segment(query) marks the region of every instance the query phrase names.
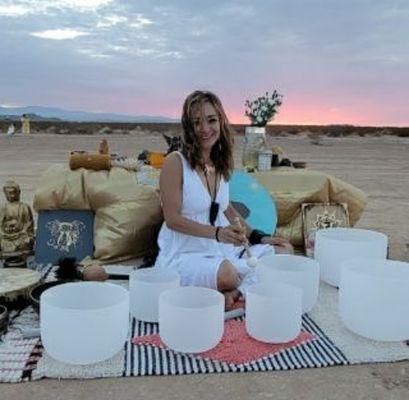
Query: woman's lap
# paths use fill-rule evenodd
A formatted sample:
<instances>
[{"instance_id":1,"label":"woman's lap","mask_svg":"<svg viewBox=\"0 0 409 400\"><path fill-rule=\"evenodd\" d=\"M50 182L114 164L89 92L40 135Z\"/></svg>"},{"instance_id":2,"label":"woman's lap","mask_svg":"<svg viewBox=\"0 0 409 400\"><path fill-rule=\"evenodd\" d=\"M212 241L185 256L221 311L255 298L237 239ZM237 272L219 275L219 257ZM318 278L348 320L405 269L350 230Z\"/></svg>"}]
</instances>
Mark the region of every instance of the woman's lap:
<instances>
[{"instance_id":1,"label":"woman's lap","mask_svg":"<svg viewBox=\"0 0 409 400\"><path fill-rule=\"evenodd\" d=\"M180 276L181 280L181 286L196 286L205 287L213 289L217 289L217 276L219 268L225 258L221 256L216 256L200 254L194 254L191 253L187 254L180 254L178 257L178 261L174 268L176 269Z\"/></svg>"},{"instance_id":2,"label":"woman's lap","mask_svg":"<svg viewBox=\"0 0 409 400\"><path fill-rule=\"evenodd\" d=\"M233 265L242 281L252 285L256 280L254 268L248 267L245 256L242 255L240 249L236 249L237 251L230 254L222 255L217 255L198 253L180 253L168 267L174 269L179 273L181 280L181 286L196 286L205 287L217 290L217 282L218 272L221 264L227 260ZM269 254L274 254L274 247L266 245L256 245L251 247L253 252L256 257L263 256Z\"/></svg>"}]
</instances>

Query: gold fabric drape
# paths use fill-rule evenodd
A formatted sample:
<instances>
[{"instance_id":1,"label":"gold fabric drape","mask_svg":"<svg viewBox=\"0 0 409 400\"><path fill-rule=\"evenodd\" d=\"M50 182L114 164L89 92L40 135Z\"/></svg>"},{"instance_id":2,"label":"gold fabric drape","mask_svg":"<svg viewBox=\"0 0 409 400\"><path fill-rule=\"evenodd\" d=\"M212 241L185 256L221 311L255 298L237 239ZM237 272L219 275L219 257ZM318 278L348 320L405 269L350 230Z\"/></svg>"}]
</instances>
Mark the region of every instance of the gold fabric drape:
<instances>
[{"instance_id":1,"label":"gold fabric drape","mask_svg":"<svg viewBox=\"0 0 409 400\"><path fill-rule=\"evenodd\" d=\"M157 234L163 219L157 190L149 186L138 184L135 172L130 172L121 168L113 168L109 171L91 171L82 168L74 171L63 165L56 165L49 168L43 175L38 186L34 197L33 206L36 211L62 209L91 210L95 211L94 232L94 257L102 261L122 260L135 257L140 257L150 254L156 248Z\"/></svg>"}]
</instances>

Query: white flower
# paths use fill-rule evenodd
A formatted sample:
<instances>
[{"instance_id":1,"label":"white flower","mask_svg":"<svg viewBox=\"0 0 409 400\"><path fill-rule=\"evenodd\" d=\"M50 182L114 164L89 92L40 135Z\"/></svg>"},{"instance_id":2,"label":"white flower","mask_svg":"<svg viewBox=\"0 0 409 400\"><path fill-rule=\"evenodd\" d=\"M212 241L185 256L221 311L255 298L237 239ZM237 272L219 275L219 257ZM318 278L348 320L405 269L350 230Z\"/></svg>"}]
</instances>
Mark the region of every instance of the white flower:
<instances>
[{"instance_id":1,"label":"white flower","mask_svg":"<svg viewBox=\"0 0 409 400\"><path fill-rule=\"evenodd\" d=\"M265 124L272 119L277 112L277 109L281 106L282 102L282 95L278 93L274 90L271 95L267 92L265 96L258 97L256 100L252 101L246 100L246 106L245 115L251 119L252 124L260 125Z\"/></svg>"}]
</instances>

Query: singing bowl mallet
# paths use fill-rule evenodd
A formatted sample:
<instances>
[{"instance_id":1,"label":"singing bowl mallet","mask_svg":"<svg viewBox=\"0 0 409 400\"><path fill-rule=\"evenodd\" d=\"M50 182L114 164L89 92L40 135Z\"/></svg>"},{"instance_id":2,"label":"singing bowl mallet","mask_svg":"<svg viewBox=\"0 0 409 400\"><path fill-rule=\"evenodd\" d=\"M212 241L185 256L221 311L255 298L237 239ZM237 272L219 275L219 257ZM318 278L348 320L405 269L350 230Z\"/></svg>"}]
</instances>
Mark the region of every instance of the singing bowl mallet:
<instances>
[{"instance_id":1,"label":"singing bowl mallet","mask_svg":"<svg viewBox=\"0 0 409 400\"><path fill-rule=\"evenodd\" d=\"M249 245L248 240L246 240L246 241L244 244L244 249L245 247L247 265L253 268L257 266L258 262L258 261L257 257L253 256ZM242 226L240 222L240 218L238 217L235 218L235 219L237 226L241 228Z\"/></svg>"}]
</instances>

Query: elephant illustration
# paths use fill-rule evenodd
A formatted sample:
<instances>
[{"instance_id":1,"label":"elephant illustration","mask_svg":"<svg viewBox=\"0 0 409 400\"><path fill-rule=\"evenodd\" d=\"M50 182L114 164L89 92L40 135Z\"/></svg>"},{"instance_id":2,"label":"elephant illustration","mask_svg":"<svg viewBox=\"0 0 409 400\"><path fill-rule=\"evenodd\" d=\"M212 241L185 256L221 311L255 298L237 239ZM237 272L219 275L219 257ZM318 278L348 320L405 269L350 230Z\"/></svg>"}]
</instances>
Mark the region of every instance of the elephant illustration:
<instances>
[{"instance_id":1,"label":"elephant illustration","mask_svg":"<svg viewBox=\"0 0 409 400\"><path fill-rule=\"evenodd\" d=\"M85 224L81 221L75 220L71 222L62 222L58 220L49 221L46 225L51 234L51 239L47 240L47 245L52 247L57 250L63 251L68 253L71 247L76 247L79 241L81 232L86 228Z\"/></svg>"}]
</instances>

